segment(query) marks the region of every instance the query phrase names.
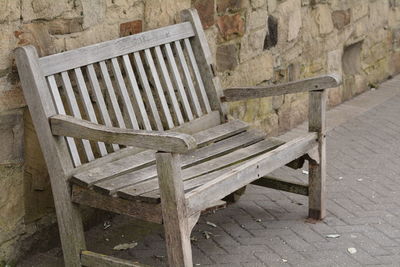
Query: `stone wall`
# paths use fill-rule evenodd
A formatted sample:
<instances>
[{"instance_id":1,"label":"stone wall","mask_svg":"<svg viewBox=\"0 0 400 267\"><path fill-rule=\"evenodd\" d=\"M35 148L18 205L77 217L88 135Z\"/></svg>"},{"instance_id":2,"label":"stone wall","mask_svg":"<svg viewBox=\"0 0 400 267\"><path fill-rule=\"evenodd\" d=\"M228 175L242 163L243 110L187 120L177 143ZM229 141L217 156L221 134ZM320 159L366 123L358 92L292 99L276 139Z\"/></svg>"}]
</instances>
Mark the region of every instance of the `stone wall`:
<instances>
[{"instance_id":1,"label":"stone wall","mask_svg":"<svg viewBox=\"0 0 400 267\"><path fill-rule=\"evenodd\" d=\"M329 91L329 105L336 105L400 71L400 0L197 0L2 0L0 7L0 232L0 264L17 258L22 252L23 241L39 230L55 222L50 186L46 169L31 120L26 108L19 82L12 51L17 46L32 44L37 47L41 56L47 55L171 24L178 20L180 10L190 7L198 8L216 63L216 68L224 87L243 85L256 85L283 82L333 72L343 75L344 85ZM307 94L298 94L231 103L230 115L247 121L271 134L276 134L291 128L305 119L307 111Z\"/></svg>"}]
</instances>

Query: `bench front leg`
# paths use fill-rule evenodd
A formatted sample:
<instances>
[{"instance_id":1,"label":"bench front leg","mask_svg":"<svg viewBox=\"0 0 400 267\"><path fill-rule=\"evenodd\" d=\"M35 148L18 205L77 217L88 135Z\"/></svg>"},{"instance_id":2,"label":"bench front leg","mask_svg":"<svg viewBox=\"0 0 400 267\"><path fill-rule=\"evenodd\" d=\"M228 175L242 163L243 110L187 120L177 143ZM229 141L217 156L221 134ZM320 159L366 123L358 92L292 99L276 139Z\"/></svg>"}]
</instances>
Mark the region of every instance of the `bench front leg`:
<instances>
[{"instance_id":1,"label":"bench front leg","mask_svg":"<svg viewBox=\"0 0 400 267\"><path fill-rule=\"evenodd\" d=\"M181 175L181 168L180 155L176 153L158 152L156 154L156 161L158 177L160 189L161 203L164 227L169 266L184 267L193 266L192 259L192 253L190 239L191 226L188 219L184 191L183 183Z\"/></svg>"},{"instance_id":2,"label":"bench front leg","mask_svg":"<svg viewBox=\"0 0 400 267\"><path fill-rule=\"evenodd\" d=\"M321 90L319 91L313 91L309 93L309 131L318 133L318 160L309 160L309 218L316 219L323 219L326 215L326 130L325 126L326 100L326 90Z\"/></svg>"}]
</instances>

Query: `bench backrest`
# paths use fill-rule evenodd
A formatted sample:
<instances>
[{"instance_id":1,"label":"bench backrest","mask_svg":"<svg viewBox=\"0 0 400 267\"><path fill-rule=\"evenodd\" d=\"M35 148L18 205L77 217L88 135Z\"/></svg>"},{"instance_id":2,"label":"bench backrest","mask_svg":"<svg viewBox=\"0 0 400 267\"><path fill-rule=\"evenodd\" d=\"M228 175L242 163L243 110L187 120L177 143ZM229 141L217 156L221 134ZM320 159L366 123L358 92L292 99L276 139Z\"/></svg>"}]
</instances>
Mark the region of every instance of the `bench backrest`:
<instances>
[{"instance_id":1,"label":"bench backrest","mask_svg":"<svg viewBox=\"0 0 400 267\"><path fill-rule=\"evenodd\" d=\"M210 52L196 10L186 10L181 14L185 22L166 27L49 56L37 58L36 52L25 48L24 52L17 53L17 61L25 96L39 136L43 133L41 127L49 128L48 123L36 123L37 120L42 120L56 114L65 114L109 126L148 130L168 130L210 114L217 116L223 115L218 94L218 82L214 76ZM87 140L78 140L67 137L65 145L60 144L64 141L56 140L55 146L61 146L61 150L67 147L74 167L122 148L115 144L94 143ZM30 61L29 68L31 73L23 73L25 61ZM38 105L45 109L45 114L37 113Z\"/></svg>"}]
</instances>

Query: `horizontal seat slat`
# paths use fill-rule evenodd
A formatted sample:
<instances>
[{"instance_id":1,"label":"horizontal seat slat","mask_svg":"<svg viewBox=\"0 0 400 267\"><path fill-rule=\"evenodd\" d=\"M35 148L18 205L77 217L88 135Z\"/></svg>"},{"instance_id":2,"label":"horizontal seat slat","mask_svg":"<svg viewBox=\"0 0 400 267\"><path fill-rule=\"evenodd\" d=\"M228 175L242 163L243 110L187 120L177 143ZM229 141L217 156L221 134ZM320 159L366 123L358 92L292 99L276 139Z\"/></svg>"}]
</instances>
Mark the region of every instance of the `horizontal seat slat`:
<instances>
[{"instance_id":1,"label":"horizontal seat slat","mask_svg":"<svg viewBox=\"0 0 400 267\"><path fill-rule=\"evenodd\" d=\"M187 22L177 24L125 37L68 51L61 53L40 58L39 63L43 73L46 76L94 63L123 55L131 53L178 40L194 36L194 32L191 23Z\"/></svg>"},{"instance_id":2,"label":"horizontal seat slat","mask_svg":"<svg viewBox=\"0 0 400 267\"><path fill-rule=\"evenodd\" d=\"M313 132L288 142L281 146L271 151L254 158L246 163L239 166L208 182L191 191L185 195L187 205L189 214L192 214L202 209L212 202L222 198L232 192L262 177L276 169L303 155L318 145L317 137L317 133Z\"/></svg>"},{"instance_id":3,"label":"horizontal seat slat","mask_svg":"<svg viewBox=\"0 0 400 267\"><path fill-rule=\"evenodd\" d=\"M182 168L186 168L186 167L198 162L201 162L207 159L226 153L235 148L253 143L262 139L262 135L251 133L241 140L236 137L234 141L227 145L221 141L223 144L217 143L211 146L216 146L216 148L209 146L196 150L191 153L185 154L182 157ZM151 159L153 165L139 170L134 172L130 172L111 179L107 179L103 181L99 181L94 183L94 188L102 192L107 193L113 194L117 190L123 187L138 183L142 181L156 177L157 173L155 164L155 159Z\"/></svg>"},{"instance_id":4,"label":"horizontal seat slat","mask_svg":"<svg viewBox=\"0 0 400 267\"><path fill-rule=\"evenodd\" d=\"M216 158L182 170L182 180L188 180L192 178L216 171L220 169L240 162L253 157L277 147L282 143L267 139L243 148L240 147L236 150L232 152ZM158 189L158 180L154 177L153 179L146 181L141 184L136 184L129 187L120 189L117 194L122 198L133 199L138 199L146 201L159 201L152 191Z\"/></svg>"},{"instance_id":5,"label":"horizontal seat slat","mask_svg":"<svg viewBox=\"0 0 400 267\"><path fill-rule=\"evenodd\" d=\"M143 152L101 165L74 175L71 179L71 181L81 185L85 185L87 186L91 185L95 182L129 172L144 166L154 163L155 161L154 151L143 151ZM202 131L193 135L198 142L198 146L202 146L214 141L214 142L224 138L244 131L248 128L248 124L238 121L233 121L225 124L216 126L207 130ZM182 128L172 129L181 132L191 132L183 127ZM216 111L215 116L220 116ZM211 122L216 123L216 120ZM214 113L210 113L210 115Z\"/></svg>"}]
</instances>

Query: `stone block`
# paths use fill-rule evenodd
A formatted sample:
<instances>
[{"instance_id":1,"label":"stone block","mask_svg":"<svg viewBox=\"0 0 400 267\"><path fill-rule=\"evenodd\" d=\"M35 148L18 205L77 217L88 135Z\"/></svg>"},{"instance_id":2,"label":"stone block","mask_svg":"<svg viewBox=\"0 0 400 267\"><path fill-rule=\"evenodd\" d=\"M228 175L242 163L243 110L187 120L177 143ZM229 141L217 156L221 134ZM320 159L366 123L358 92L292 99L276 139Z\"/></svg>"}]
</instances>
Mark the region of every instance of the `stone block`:
<instances>
[{"instance_id":1,"label":"stone block","mask_svg":"<svg viewBox=\"0 0 400 267\"><path fill-rule=\"evenodd\" d=\"M0 164L22 163L23 159L23 138L24 134L23 127L22 112L20 109L15 111L3 112L0 116L0 147L2 148L0 152Z\"/></svg>"},{"instance_id":2,"label":"stone block","mask_svg":"<svg viewBox=\"0 0 400 267\"><path fill-rule=\"evenodd\" d=\"M301 12L301 0L289 0L279 4L276 10L277 14L279 14L279 40L283 42L290 41L294 40L298 36L300 29L302 25Z\"/></svg>"},{"instance_id":3,"label":"stone block","mask_svg":"<svg viewBox=\"0 0 400 267\"><path fill-rule=\"evenodd\" d=\"M265 7L266 3L266 2L270 2L272 0L265 1L267 0L250 0L251 6L253 9L262 8L260 7Z\"/></svg>"},{"instance_id":4,"label":"stone block","mask_svg":"<svg viewBox=\"0 0 400 267\"><path fill-rule=\"evenodd\" d=\"M80 17L82 11L82 6L80 2L65 0L51 1L53 0L31 0L29 1L21 1L21 17L24 22L30 22L36 20L43 20L48 21L57 18L67 18Z\"/></svg>"},{"instance_id":5,"label":"stone block","mask_svg":"<svg viewBox=\"0 0 400 267\"><path fill-rule=\"evenodd\" d=\"M365 2L361 2L363 3L357 4L352 6L351 11L351 17L353 21L356 21L363 17L367 16L369 11L369 7L367 3Z\"/></svg>"},{"instance_id":6,"label":"stone block","mask_svg":"<svg viewBox=\"0 0 400 267\"><path fill-rule=\"evenodd\" d=\"M86 1L81 1L82 8L83 22L83 28L86 29L97 24L101 23L104 19L106 15L106 1L102 0L101 1L97 0L84 0Z\"/></svg>"},{"instance_id":7,"label":"stone block","mask_svg":"<svg viewBox=\"0 0 400 267\"><path fill-rule=\"evenodd\" d=\"M178 1L172 0L146 0L144 7L144 14L145 28L146 30L153 29L172 24L178 19L180 15L179 13L184 9L191 8L191 0L182 0Z\"/></svg>"},{"instance_id":8,"label":"stone block","mask_svg":"<svg viewBox=\"0 0 400 267\"><path fill-rule=\"evenodd\" d=\"M262 9L259 9L255 11L249 13L247 20L247 26L246 24L247 31L250 31L258 29L264 29L267 27L268 13L267 11Z\"/></svg>"},{"instance_id":9,"label":"stone block","mask_svg":"<svg viewBox=\"0 0 400 267\"><path fill-rule=\"evenodd\" d=\"M350 9L346 9L348 10L337 10L332 12L332 18L333 24L335 28L340 30L350 23Z\"/></svg>"},{"instance_id":10,"label":"stone block","mask_svg":"<svg viewBox=\"0 0 400 267\"><path fill-rule=\"evenodd\" d=\"M216 57L217 69L220 73L221 72L228 70L232 70L238 65L238 61L237 56L238 58L238 52L237 48L235 44L231 44L227 45L217 46Z\"/></svg>"},{"instance_id":11,"label":"stone block","mask_svg":"<svg viewBox=\"0 0 400 267\"><path fill-rule=\"evenodd\" d=\"M121 22L125 22L135 20L144 20L145 10L145 1L135 0L128 1L120 0L113 1L107 1L107 5L105 17L105 21L109 24L120 24ZM101 24L103 21L98 22Z\"/></svg>"},{"instance_id":12,"label":"stone block","mask_svg":"<svg viewBox=\"0 0 400 267\"><path fill-rule=\"evenodd\" d=\"M111 25L102 23L102 24L96 25L82 32L74 34L65 39L65 50L69 50L105 41L114 39L119 37L119 25L115 24Z\"/></svg>"},{"instance_id":13,"label":"stone block","mask_svg":"<svg viewBox=\"0 0 400 267\"><path fill-rule=\"evenodd\" d=\"M22 24L18 30L14 32L15 36L18 40L18 45L32 45L36 47L39 56L44 56L54 54L56 50L51 36L49 32L48 24L44 23L31 23L29 24Z\"/></svg>"},{"instance_id":14,"label":"stone block","mask_svg":"<svg viewBox=\"0 0 400 267\"><path fill-rule=\"evenodd\" d=\"M123 23L120 24L120 37L124 37L130 35L136 34L142 32L142 21L140 20L136 20L132 21Z\"/></svg>"},{"instance_id":15,"label":"stone block","mask_svg":"<svg viewBox=\"0 0 400 267\"><path fill-rule=\"evenodd\" d=\"M12 21L16 21L20 19L20 9L21 1L9 0L3 0L0 5L0 23L8 22Z\"/></svg>"},{"instance_id":16,"label":"stone block","mask_svg":"<svg viewBox=\"0 0 400 267\"><path fill-rule=\"evenodd\" d=\"M325 35L331 33L333 30L333 24L331 16L331 12L328 5L317 5L313 13L314 13L314 17L316 22L317 23L319 28L319 32L321 35Z\"/></svg>"},{"instance_id":17,"label":"stone block","mask_svg":"<svg viewBox=\"0 0 400 267\"><path fill-rule=\"evenodd\" d=\"M77 32L83 31L83 20L82 16L77 18L67 19L58 19L52 20L48 22L48 30L51 35L60 35L69 34Z\"/></svg>"},{"instance_id":18,"label":"stone block","mask_svg":"<svg viewBox=\"0 0 400 267\"><path fill-rule=\"evenodd\" d=\"M289 18L288 27L288 39L287 39L289 42L297 38L297 37L302 26L301 11L301 9L297 7Z\"/></svg>"},{"instance_id":19,"label":"stone block","mask_svg":"<svg viewBox=\"0 0 400 267\"><path fill-rule=\"evenodd\" d=\"M375 29L379 27L382 27L388 23L389 8L389 4L388 1L376 1L374 2L370 2L369 5L369 29Z\"/></svg>"},{"instance_id":20,"label":"stone block","mask_svg":"<svg viewBox=\"0 0 400 267\"><path fill-rule=\"evenodd\" d=\"M271 13L275 11L277 7L278 3L277 4L278 0L267 0L268 10L269 13ZM261 1L259 2L265 2L263 1L259 0Z\"/></svg>"},{"instance_id":21,"label":"stone block","mask_svg":"<svg viewBox=\"0 0 400 267\"><path fill-rule=\"evenodd\" d=\"M264 45L266 37L266 29L261 29L256 31L249 33L246 35L241 39L240 56L240 62L243 62L257 56L262 53L264 49Z\"/></svg>"},{"instance_id":22,"label":"stone block","mask_svg":"<svg viewBox=\"0 0 400 267\"><path fill-rule=\"evenodd\" d=\"M244 62L237 66L236 70L229 75L223 76L221 81L224 88L236 86L252 86L257 85L263 82L271 79L273 75L273 58L271 54L264 51L262 54L248 61Z\"/></svg>"},{"instance_id":23,"label":"stone block","mask_svg":"<svg viewBox=\"0 0 400 267\"><path fill-rule=\"evenodd\" d=\"M215 22L215 1L213 0L197 0L192 3L193 7L197 9L201 21L204 29L206 29L213 25Z\"/></svg>"},{"instance_id":24,"label":"stone block","mask_svg":"<svg viewBox=\"0 0 400 267\"><path fill-rule=\"evenodd\" d=\"M218 17L217 21L217 25L221 35L225 40L229 40L239 36L243 36L245 27L245 23L243 19L240 14L237 14L233 15L226 15Z\"/></svg>"},{"instance_id":25,"label":"stone block","mask_svg":"<svg viewBox=\"0 0 400 267\"><path fill-rule=\"evenodd\" d=\"M26 105L22 90L21 88L17 88L15 89L0 91L0 112L9 111L7 110L17 109L26 106Z\"/></svg>"}]
</instances>

